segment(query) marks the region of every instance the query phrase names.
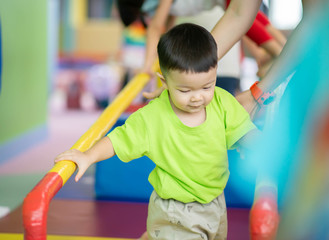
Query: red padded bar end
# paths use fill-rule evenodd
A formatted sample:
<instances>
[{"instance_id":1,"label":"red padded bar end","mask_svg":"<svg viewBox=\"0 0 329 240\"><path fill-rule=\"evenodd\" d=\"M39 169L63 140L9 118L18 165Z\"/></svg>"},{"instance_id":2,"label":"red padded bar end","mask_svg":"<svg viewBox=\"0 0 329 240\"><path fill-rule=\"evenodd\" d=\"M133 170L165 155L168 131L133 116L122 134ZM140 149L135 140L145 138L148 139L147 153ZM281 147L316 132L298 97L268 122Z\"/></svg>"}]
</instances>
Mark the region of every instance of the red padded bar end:
<instances>
[{"instance_id":1,"label":"red padded bar end","mask_svg":"<svg viewBox=\"0 0 329 240\"><path fill-rule=\"evenodd\" d=\"M276 198L270 195L263 195L258 198L254 203L250 212L250 236L252 240L268 240L275 239L279 223L279 217Z\"/></svg>"},{"instance_id":2,"label":"red padded bar end","mask_svg":"<svg viewBox=\"0 0 329 240\"><path fill-rule=\"evenodd\" d=\"M46 240L47 230L47 216L48 208L50 201L63 185L63 181L61 176L56 172L48 172L45 176L33 189L25 198L23 204L23 222L25 231L24 238L26 240Z\"/></svg>"}]
</instances>

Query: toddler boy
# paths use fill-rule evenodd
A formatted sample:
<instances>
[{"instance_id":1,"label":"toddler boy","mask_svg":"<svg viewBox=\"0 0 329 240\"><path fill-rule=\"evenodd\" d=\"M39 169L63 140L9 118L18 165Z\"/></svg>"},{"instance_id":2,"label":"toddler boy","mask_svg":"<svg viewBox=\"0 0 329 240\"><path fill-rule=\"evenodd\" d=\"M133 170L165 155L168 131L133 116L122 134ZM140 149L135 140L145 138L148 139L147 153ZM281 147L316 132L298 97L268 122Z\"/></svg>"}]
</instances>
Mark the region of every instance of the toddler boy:
<instances>
[{"instance_id":1,"label":"toddler boy","mask_svg":"<svg viewBox=\"0 0 329 240\"><path fill-rule=\"evenodd\" d=\"M160 77L166 90L159 97L134 113L127 119L124 125L115 129L84 153L73 149L60 154L54 161L69 160L73 161L78 165L79 170L75 178L77 182L90 165L96 162L110 158L116 154L122 161L127 162L145 155L153 161L156 166L149 176L149 181L155 189L150 198L147 226L149 239L227 239L227 227L226 206L223 192L229 176L227 150L239 146L245 146L256 129L248 114L232 95L222 89L215 87L217 64L217 45L211 34L202 27L192 24L182 24L175 27L162 36L158 44L159 62L162 73Z\"/></svg>"}]
</instances>

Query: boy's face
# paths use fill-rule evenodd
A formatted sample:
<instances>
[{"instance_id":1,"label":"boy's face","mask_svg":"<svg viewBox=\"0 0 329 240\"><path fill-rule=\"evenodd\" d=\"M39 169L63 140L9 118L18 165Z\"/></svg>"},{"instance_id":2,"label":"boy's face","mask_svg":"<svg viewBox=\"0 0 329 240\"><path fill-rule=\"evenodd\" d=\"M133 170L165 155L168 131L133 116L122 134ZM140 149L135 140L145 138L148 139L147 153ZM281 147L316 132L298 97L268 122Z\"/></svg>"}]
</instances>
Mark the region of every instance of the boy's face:
<instances>
[{"instance_id":1,"label":"boy's face","mask_svg":"<svg viewBox=\"0 0 329 240\"><path fill-rule=\"evenodd\" d=\"M216 73L217 67L211 69L207 72L197 73L189 73L176 71L169 71L166 75L166 79L162 78L163 84L168 90L170 98L172 102L173 107L177 110L189 113L196 113L205 109L206 106L210 103L213 98L216 80Z\"/></svg>"}]
</instances>

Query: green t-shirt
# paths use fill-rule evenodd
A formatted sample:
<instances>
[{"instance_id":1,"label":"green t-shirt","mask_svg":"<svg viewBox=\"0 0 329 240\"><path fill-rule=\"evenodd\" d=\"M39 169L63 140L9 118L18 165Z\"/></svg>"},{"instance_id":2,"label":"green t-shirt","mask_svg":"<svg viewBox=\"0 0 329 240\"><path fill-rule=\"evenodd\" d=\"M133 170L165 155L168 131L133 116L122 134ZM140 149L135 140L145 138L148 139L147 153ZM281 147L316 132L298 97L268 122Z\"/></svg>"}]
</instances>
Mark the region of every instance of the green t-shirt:
<instances>
[{"instance_id":1,"label":"green t-shirt","mask_svg":"<svg viewBox=\"0 0 329 240\"><path fill-rule=\"evenodd\" d=\"M256 128L250 119L249 115L233 96L224 90L216 87L214 97L206 109L206 121L197 127L190 127L183 124L174 112L170 104L167 89L162 93L160 97L152 101L147 105L134 113L127 119L124 125L115 129L108 135L112 142L116 154L122 161L127 162L145 155L149 157L156 165L155 169L149 174L149 181L159 196L164 199L174 199L185 203L196 201L202 203L208 203L221 194L225 187L229 176L227 150L233 148L235 143L250 130Z\"/></svg>"}]
</instances>

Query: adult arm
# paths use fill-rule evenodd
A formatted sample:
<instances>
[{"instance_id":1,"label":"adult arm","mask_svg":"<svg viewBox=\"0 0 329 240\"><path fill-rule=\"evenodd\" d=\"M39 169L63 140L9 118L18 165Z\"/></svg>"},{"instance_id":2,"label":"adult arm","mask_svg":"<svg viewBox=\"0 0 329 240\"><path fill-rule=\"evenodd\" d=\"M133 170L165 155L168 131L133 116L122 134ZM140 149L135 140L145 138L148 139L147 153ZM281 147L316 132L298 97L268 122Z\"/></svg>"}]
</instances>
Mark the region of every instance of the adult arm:
<instances>
[{"instance_id":1,"label":"adult arm","mask_svg":"<svg viewBox=\"0 0 329 240\"><path fill-rule=\"evenodd\" d=\"M298 25L289 38L281 53L277 58L267 73L262 79L259 83L258 86L263 92L272 91L276 89L289 75L293 73L294 70L298 64L303 58L303 47L305 47L302 43L296 44L306 37L303 32L304 24L304 19L299 25ZM250 89L237 95L236 98L244 107L249 113L255 109L257 105L256 101L251 94Z\"/></svg>"},{"instance_id":2,"label":"adult arm","mask_svg":"<svg viewBox=\"0 0 329 240\"><path fill-rule=\"evenodd\" d=\"M276 38L268 31L266 26L260 21L256 18L252 26L245 35L248 37L260 47L267 51L271 56L275 57L279 55L283 47L280 42L278 42ZM259 12L257 15L258 16Z\"/></svg>"},{"instance_id":3,"label":"adult arm","mask_svg":"<svg viewBox=\"0 0 329 240\"><path fill-rule=\"evenodd\" d=\"M263 12L258 11L256 18L252 26L247 33L243 38L243 44L255 59L257 62L259 70L257 74L258 77L263 78L273 63L273 61L281 52L286 42L286 38L281 31L272 26L269 20Z\"/></svg>"},{"instance_id":4,"label":"adult arm","mask_svg":"<svg viewBox=\"0 0 329 240\"><path fill-rule=\"evenodd\" d=\"M251 40L246 36L243 36L242 40L242 44L244 52L247 56L250 56L254 58L257 63L258 67L258 70L257 75L259 78L263 78L268 70L272 64L274 59L275 58L271 55L264 49Z\"/></svg>"},{"instance_id":5,"label":"adult arm","mask_svg":"<svg viewBox=\"0 0 329 240\"><path fill-rule=\"evenodd\" d=\"M249 38L259 46L266 50L269 54L275 57L279 55L285 43L285 38L283 34L272 26L269 20L266 16L265 14L258 10L255 20L254 20L252 25L246 34ZM227 0L227 4L226 7L228 7L229 6L231 1Z\"/></svg>"},{"instance_id":6,"label":"adult arm","mask_svg":"<svg viewBox=\"0 0 329 240\"><path fill-rule=\"evenodd\" d=\"M271 24L270 24L266 26L267 31L277 40L282 47L285 45L287 40L285 36L281 31L276 28Z\"/></svg>"},{"instance_id":7,"label":"adult arm","mask_svg":"<svg viewBox=\"0 0 329 240\"><path fill-rule=\"evenodd\" d=\"M255 18L261 3L261 0L231 0L231 1L223 16L217 23L213 29L212 33L216 41L218 48L218 59L221 59L227 52L237 41L241 39L251 26Z\"/></svg>"},{"instance_id":8,"label":"adult arm","mask_svg":"<svg viewBox=\"0 0 329 240\"><path fill-rule=\"evenodd\" d=\"M157 56L157 45L160 38L163 33L167 30L167 26L168 22L172 23L173 19L173 17L169 17L169 13L173 0L160 0L159 5L155 13L148 26L146 36L146 52L143 69L141 70L144 72L151 72L151 69L154 62Z\"/></svg>"},{"instance_id":9,"label":"adult arm","mask_svg":"<svg viewBox=\"0 0 329 240\"><path fill-rule=\"evenodd\" d=\"M283 47L284 46L286 42L286 38L284 34L279 30L272 25L266 15L260 11L259 11L256 17L256 20L262 23L262 25L264 25L268 33Z\"/></svg>"},{"instance_id":10,"label":"adult arm","mask_svg":"<svg viewBox=\"0 0 329 240\"><path fill-rule=\"evenodd\" d=\"M245 56L254 58L257 63L258 67L259 66L271 60L273 57L272 55L268 54L268 52L264 49L260 47L248 37L247 36L243 36L241 43L242 42L243 51Z\"/></svg>"}]
</instances>

